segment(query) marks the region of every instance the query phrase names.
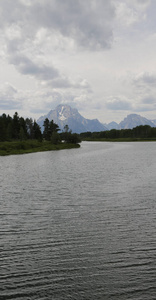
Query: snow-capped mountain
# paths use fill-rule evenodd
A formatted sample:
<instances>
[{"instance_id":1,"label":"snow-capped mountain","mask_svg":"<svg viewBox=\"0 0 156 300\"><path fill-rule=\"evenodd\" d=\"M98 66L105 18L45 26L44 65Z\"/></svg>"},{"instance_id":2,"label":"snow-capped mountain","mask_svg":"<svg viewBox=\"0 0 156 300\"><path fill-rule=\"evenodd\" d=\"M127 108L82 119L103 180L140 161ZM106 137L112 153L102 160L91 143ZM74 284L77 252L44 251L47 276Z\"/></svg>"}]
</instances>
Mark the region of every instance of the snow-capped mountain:
<instances>
[{"instance_id":1,"label":"snow-capped mountain","mask_svg":"<svg viewBox=\"0 0 156 300\"><path fill-rule=\"evenodd\" d=\"M57 124L58 124L60 129L62 130L66 124L67 125L68 125L70 130L71 129L73 133L78 133L90 131L92 132L96 131L103 131L108 129L101 123L96 119L91 120L87 119L80 115L80 114L77 109L73 108L72 108L68 105L58 105L55 110L51 110L48 114L41 117L37 120L37 122L41 127L43 130L43 123L45 119L46 118L47 118L51 121L52 120Z\"/></svg>"}]
</instances>

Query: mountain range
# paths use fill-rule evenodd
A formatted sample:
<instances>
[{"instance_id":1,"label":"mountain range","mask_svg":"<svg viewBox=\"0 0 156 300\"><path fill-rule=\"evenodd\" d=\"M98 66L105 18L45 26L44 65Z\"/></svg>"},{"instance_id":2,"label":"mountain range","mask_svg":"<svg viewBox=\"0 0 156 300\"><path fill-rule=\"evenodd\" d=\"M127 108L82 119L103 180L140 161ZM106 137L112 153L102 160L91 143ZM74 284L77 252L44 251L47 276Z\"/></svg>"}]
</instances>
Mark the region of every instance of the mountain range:
<instances>
[{"instance_id":1,"label":"mountain range","mask_svg":"<svg viewBox=\"0 0 156 300\"><path fill-rule=\"evenodd\" d=\"M45 119L47 118L51 121L52 120L57 124L59 125L60 130L63 130L64 126L67 124L74 134L75 133L87 132L88 131L93 132L104 131L114 129L131 129L137 126L144 125L148 125L152 127L156 127L156 120L149 120L137 114L131 114L129 115L122 121L119 124L115 122L114 121L107 124L103 124L98 121L98 119L92 119L92 120L84 118L78 111L76 108L72 108L68 105L63 105L59 104L54 110L50 110L48 114L40 117L37 121L37 122L41 127L42 131L43 129L43 124Z\"/></svg>"}]
</instances>

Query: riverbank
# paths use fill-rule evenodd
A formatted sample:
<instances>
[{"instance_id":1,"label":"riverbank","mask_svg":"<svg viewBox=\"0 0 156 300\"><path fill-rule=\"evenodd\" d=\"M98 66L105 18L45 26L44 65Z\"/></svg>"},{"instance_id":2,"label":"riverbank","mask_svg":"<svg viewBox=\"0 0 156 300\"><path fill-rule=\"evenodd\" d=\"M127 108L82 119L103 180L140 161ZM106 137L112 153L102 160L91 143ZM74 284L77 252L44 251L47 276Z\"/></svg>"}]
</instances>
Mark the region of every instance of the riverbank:
<instances>
[{"instance_id":1,"label":"riverbank","mask_svg":"<svg viewBox=\"0 0 156 300\"><path fill-rule=\"evenodd\" d=\"M84 138L86 139L82 139L82 141L97 142L149 142L156 141L156 138L118 138L110 139L100 138L102 139L98 138Z\"/></svg>"},{"instance_id":2,"label":"riverbank","mask_svg":"<svg viewBox=\"0 0 156 300\"><path fill-rule=\"evenodd\" d=\"M28 140L26 141L18 141L4 142L0 142L0 156L12 155L19 154L23 154L37 152L49 151L56 150L70 149L75 148L79 148L80 146L79 144L65 143L60 143L55 145L48 141L44 141L42 142L35 140Z\"/></svg>"}]
</instances>

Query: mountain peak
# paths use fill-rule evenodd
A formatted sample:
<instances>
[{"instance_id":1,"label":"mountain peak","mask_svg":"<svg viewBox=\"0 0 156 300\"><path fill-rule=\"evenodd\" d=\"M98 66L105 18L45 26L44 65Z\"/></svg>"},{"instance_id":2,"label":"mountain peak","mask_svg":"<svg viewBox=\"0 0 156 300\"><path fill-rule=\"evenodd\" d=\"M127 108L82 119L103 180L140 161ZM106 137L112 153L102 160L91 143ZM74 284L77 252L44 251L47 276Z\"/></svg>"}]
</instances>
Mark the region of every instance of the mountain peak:
<instances>
[{"instance_id":1,"label":"mountain peak","mask_svg":"<svg viewBox=\"0 0 156 300\"><path fill-rule=\"evenodd\" d=\"M148 125L152 127L154 126L153 122L137 114L130 114L125 118L124 119L124 120L119 123L119 128L122 129L129 129L127 128L131 129L138 126L143 125Z\"/></svg>"},{"instance_id":2,"label":"mountain peak","mask_svg":"<svg viewBox=\"0 0 156 300\"><path fill-rule=\"evenodd\" d=\"M37 122L41 127L43 130L43 123L45 119L46 118L47 118L51 121L52 120L60 126L58 127L62 130L66 124L67 125L68 125L72 132L79 133L89 131L93 132L94 131L100 131L107 130L107 128L101 123L96 119L92 120L87 119L80 115L80 114L76 108L73 108L68 105L64 104L61 104L56 107L56 109L52 110L46 115L39 118Z\"/></svg>"}]
</instances>

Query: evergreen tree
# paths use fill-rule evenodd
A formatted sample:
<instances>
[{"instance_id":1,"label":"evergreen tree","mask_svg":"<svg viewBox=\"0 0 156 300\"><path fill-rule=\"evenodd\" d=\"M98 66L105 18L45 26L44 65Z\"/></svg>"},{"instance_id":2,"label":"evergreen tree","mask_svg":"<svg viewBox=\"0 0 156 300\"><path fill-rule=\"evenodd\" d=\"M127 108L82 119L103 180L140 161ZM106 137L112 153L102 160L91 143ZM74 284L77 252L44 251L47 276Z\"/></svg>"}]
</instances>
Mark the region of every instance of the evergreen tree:
<instances>
[{"instance_id":1,"label":"evergreen tree","mask_svg":"<svg viewBox=\"0 0 156 300\"><path fill-rule=\"evenodd\" d=\"M33 138L41 141L42 139L42 135L40 126L35 122L37 121L34 121L33 126Z\"/></svg>"},{"instance_id":2,"label":"evergreen tree","mask_svg":"<svg viewBox=\"0 0 156 300\"><path fill-rule=\"evenodd\" d=\"M26 120L22 117L19 118L20 127L20 131L22 127L23 128L23 132L25 137L24 139L26 139L28 136L27 129Z\"/></svg>"},{"instance_id":3,"label":"evergreen tree","mask_svg":"<svg viewBox=\"0 0 156 300\"><path fill-rule=\"evenodd\" d=\"M21 140L25 140L26 138L26 137L23 127L21 125L19 133L19 139Z\"/></svg>"},{"instance_id":4,"label":"evergreen tree","mask_svg":"<svg viewBox=\"0 0 156 300\"><path fill-rule=\"evenodd\" d=\"M6 137L6 134L4 121L2 117L0 117L0 141L5 141Z\"/></svg>"},{"instance_id":5,"label":"evergreen tree","mask_svg":"<svg viewBox=\"0 0 156 300\"><path fill-rule=\"evenodd\" d=\"M12 122L12 118L11 120L8 124L6 134L6 138L8 141L12 139L13 133Z\"/></svg>"},{"instance_id":6,"label":"evergreen tree","mask_svg":"<svg viewBox=\"0 0 156 300\"><path fill-rule=\"evenodd\" d=\"M46 118L43 125L44 127L43 136L45 139L50 141L53 133L56 132L60 131L59 130L59 126L55 123L54 122L53 120L51 121L50 122L48 118Z\"/></svg>"},{"instance_id":7,"label":"evergreen tree","mask_svg":"<svg viewBox=\"0 0 156 300\"><path fill-rule=\"evenodd\" d=\"M50 140L50 132L51 134L50 127L50 123L48 118L46 118L43 125L44 127L43 135L44 139L49 140Z\"/></svg>"},{"instance_id":8,"label":"evergreen tree","mask_svg":"<svg viewBox=\"0 0 156 300\"><path fill-rule=\"evenodd\" d=\"M17 112L16 111L13 117L12 125L13 133L13 137L14 139L18 139L19 137L20 128L20 124L19 117Z\"/></svg>"},{"instance_id":9,"label":"evergreen tree","mask_svg":"<svg viewBox=\"0 0 156 300\"><path fill-rule=\"evenodd\" d=\"M50 124L50 128L51 136L54 132L58 132L59 130L59 126L55 123L54 123L52 119L50 123L49 126Z\"/></svg>"},{"instance_id":10,"label":"evergreen tree","mask_svg":"<svg viewBox=\"0 0 156 300\"><path fill-rule=\"evenodd\" d=\"M26 125L27 133L29 139L33 139L33 124L34 126L32 118L26 118L25 123L26 121Z\"/></svg>"}]
</instances>

